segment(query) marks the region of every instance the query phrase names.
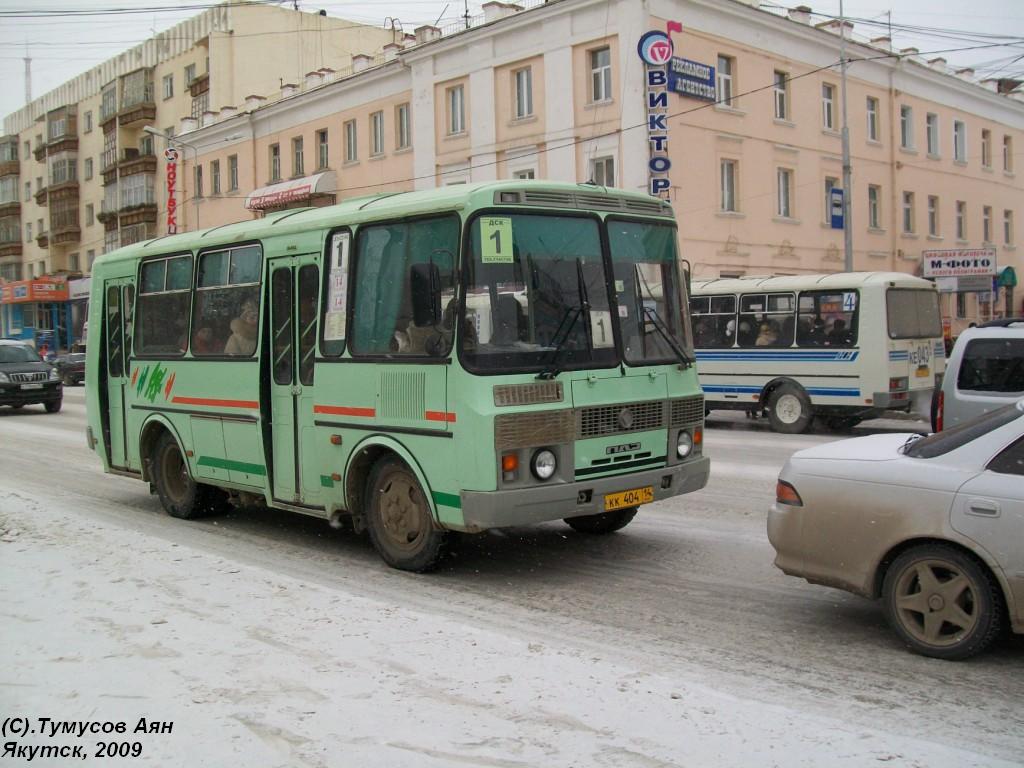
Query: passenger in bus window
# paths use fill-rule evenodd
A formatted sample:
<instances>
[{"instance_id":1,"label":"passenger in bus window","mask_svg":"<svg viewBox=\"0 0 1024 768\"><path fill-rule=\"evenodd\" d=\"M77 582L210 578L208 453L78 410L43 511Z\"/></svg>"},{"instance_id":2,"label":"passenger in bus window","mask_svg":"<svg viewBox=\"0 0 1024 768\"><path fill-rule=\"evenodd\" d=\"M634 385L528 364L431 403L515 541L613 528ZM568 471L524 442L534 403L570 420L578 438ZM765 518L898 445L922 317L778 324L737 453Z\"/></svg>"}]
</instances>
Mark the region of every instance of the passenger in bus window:
<instances>
[{"instance_id":1,"label":"passenger in bus window","mask_svg":"<svg viewBox=\"0 0 1024 768\"><path fill-rule=\"evenodd\" d=\"M848 346L851 342L851 335L846 326L846 322L841 318L834 318L832 329L828 334L826 343L830 346Z\"/></svg>"},{"instance_id":2,"label":"passenger in bus window","mask_svg":"<svg viewBox=\"0 0 1024 768\"><path fill-rule=\"evenodd\" d=\"M232 333L225 346L224 353L228 355L243 356L250 356L255 352L258 328L258 306L254 300L249 299L243 302L239 316L232 320L230 325Z\"/></svg>"},{"instance_id":3,"label":"passenger in bus window","mask_svg":"<svg viewBox=\"0 0 1024 768\"><path fill-rule=\"evenodd\" d=\"M775 346L779 338L779 331L778 324L773 320L767 320L761 324L758 336L755 342L755 346Z\"/></svg>"},{"instance_id":4,"label":"passenger in bus window","mask_svg":"<svg viewBox=\"0 0 1024 768\"><path fill-rule=\"evenodd\" d=\"M825 324L824 320L819 316L815 316L804 334L804 320L801 321L802 336L799 343L804 346L824 346L826 341Z\"/></svg>"},{"instance_id":5,"label":"passenger in bus window","mask_svg":"<svg viewBox=\"0 0 1024 768\"><path fill-rule=\"evenodd\" d=\"M192 342L192 350L193 354L205 355L218 353L223 350L218 349L214 339L213 330L208 325L199 329L194 336Z\"/></svg>"}]
</instances>

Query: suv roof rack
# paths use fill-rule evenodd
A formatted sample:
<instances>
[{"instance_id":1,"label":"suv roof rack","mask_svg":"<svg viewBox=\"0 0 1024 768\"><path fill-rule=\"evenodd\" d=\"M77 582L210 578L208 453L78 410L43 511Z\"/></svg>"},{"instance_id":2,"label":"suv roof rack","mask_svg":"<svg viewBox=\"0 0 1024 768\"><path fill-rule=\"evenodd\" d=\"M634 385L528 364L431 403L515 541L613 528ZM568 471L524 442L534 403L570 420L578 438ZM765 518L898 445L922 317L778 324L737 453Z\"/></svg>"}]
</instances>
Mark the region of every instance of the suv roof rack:
<instances>
[{"instance_id":1,"label":"suv roof rack","mask_svg":"<svg viewBox=\"0 0 1024 768\"><path fill-rule=\"evenodd\" d=\"M1024 317L1017 317L1015 318L1003 318L990 321L980 324L975 327L982 328L1003 328L1024 324Z\"/></svg>"}]
</instances>

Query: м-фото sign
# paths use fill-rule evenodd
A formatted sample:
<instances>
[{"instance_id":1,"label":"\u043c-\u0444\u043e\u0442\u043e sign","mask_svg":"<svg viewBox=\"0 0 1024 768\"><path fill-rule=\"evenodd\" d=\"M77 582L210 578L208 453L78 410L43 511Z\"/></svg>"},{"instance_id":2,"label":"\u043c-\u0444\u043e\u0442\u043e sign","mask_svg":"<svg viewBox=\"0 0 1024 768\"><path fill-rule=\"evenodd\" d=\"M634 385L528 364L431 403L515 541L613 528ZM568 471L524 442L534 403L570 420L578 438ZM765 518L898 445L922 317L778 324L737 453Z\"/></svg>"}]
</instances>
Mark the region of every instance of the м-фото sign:
<instances>
[{"instance_id":1,"label":"\u043c-\u0444\u043e\u0442\u043e sign","mask_svg":"<svg viewBox=\"0 0 1024 768\"><path fill-rule=\"evenodd\" d=\"M996 250L992 248L975 249L926 250L922 252L923 268L923 277L928 278L976 276L993 276L997 275L996 260Z\"/></svg>"}]
</instances>

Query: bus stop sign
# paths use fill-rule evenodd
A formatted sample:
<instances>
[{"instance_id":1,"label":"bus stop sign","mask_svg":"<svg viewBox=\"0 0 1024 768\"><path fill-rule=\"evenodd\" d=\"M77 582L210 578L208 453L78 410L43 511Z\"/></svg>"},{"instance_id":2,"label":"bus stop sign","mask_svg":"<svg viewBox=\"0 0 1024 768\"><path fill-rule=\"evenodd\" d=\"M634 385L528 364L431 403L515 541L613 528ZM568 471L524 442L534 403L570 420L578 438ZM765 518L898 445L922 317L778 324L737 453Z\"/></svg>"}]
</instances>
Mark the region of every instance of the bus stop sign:
<instances>
[{"instance_id":1,"label":"bus stop sign","mask_svg":"<svg viewBox=\"0 0 1024 768\"><path fill-rule=\"evenodd\" d=\"M829 193L830 220L832 229L844 229L843 207L844 189L832 187Z\"/></svg>"}]
</instances>

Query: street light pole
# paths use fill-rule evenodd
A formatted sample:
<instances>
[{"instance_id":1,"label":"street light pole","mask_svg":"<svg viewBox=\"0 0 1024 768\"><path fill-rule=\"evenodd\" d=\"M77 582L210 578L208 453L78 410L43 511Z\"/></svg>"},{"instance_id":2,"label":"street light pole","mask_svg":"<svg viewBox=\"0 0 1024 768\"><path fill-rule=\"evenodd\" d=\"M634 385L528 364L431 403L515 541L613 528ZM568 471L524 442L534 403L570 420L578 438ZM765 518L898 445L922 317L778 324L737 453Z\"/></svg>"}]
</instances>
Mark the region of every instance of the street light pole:
<instances>
[{"instance_id":1,"label":"street light pole","mask_svg":"<svg viewBox=\"0 0 1024 768\"><path fill-rule=\"evenodd\" d=\"M843 8L843 0L840 0L840 25L841 93L842 124L841 131L843 174L843 207L844 251L844 271L849 272L853 271L853 232L851 218L852 205L851 200L852 171L850 153L849 132L847 116L847 73L846 38L845 18Z\"/></svg>"},{"instance_id":2,"label":"street light pole","mask_svg":"<svg viewBox=\"0 0 1024 768\"><path fill-rule=\"evenodd\" d=\"M193 145L180 139L160 131L151 126L144 126L143 131L148 134L165 139L168 143L169 147L173 145L179 144L192 150L194 162L193 171L193 191L192 196L195 212L195 224L194 229L199 230L199 198L196 193L195 182L195 168L198 167L198 149Z\"/></svg>"}]
</instances>

